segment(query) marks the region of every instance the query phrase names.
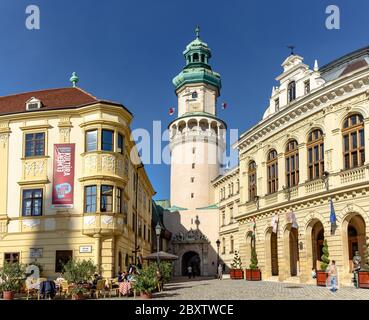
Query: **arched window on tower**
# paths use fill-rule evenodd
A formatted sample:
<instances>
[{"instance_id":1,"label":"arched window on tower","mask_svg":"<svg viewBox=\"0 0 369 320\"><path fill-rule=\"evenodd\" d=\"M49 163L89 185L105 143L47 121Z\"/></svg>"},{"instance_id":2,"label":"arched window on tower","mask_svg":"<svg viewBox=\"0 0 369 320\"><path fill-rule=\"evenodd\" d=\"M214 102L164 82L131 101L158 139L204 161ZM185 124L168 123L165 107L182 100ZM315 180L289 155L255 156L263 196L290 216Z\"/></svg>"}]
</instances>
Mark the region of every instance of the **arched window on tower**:
<instances>
[{"instance_id":1,"label":"arched window on tower","mask_svg":"<svg viewBox=\"0 0 369 320\"><path fill-rule=\"evenodd\" d=\"M192 94L192 99L197 99L198 98L198 94L195 90Z\"/></svg>"},{"instance_id":2,"label":"arched window on tower","mask_svg":"<svg viewBox=\"0 0 369 320\"><path fill-rule=\"evenodd\" d=\"M278 158L276 150L272 150L268 153L267 160L267 170L268 190L268 194L270 194L274 193L278 191Z\"/></svg>"},{"instance_id":3,"label":"arched window on tower","mask_svg":"<svg viewBox=\"0 0 369 320\"><path fill-rule=\"evenodd\" d=\"M343 144L344 152L343 150L344 164L344 169L348 169L364 165L365 159L365 143L364 124L364 120L362 115L358 114L353 114L355 115L351 115L345 119L343 128L342 132L343 136Z\"/></svg>"},{"instance_id":4,"label":"arched window on tower","mask_svg":"<svg viewBox=\"0 0 369 320\"><path fill-rule=\"evenodd\" d=\"M205 61L205 55L203 54L201 54L201 62L204 63Z\"/></svg>"},{"instance_id":5,"label":"arched window on tower","mask_svg":"<svg viewBox=\"0 0 369 320\"><path fill-rule=\"evenodd\" d=\"M286 170L286 179L287 187L292 187L298 185L299 181L299 161L298 144L296 140L292 140L287 143L286 152L285 150Z\"/></svg>"},{"instance_id":6,"label":"arched window on tower","mask_svg":"<svg viewBox=\"0 0 369 320\"><path fill-rule=\"evenodd\" d=\"M288 103L289 103L295 100L296 98L296 83L297 82L293 81L288 84Z\"/></svg>"},{"instance_id":7,"label":"arched window on tower","mask_svg":"<svg viewBox=\"0 0 369 320\"><path fill-rule=\"evenodd\" d=\"M248 172L249 194L249 201L254 201L254 200L257 195L256 175L256 165L255 161L251 161L249 164L248 168Z\"/></svg>"},{"instance_id":8,"label":"arched window on tower","mask_svg":"<svg viewBox=\"0 0 369 320\"><path fill-rule=\"evenodd\" d=\"M199 54L198 53L194 53L193 56L193 62L199 62Z\"/></svg>"},{"instance_id":9,"label":"arched window on tower","mask_svg":"<svg viewBox=\"0 0 369 320\"><path fill-rule=\"evenodd\" d=\"M308 153L308 176L309 180L317 179L322 177L324 172L324 140L323 133L320 129L316 129L309 133L307 145Z\"/></svg>"}]
</instances>

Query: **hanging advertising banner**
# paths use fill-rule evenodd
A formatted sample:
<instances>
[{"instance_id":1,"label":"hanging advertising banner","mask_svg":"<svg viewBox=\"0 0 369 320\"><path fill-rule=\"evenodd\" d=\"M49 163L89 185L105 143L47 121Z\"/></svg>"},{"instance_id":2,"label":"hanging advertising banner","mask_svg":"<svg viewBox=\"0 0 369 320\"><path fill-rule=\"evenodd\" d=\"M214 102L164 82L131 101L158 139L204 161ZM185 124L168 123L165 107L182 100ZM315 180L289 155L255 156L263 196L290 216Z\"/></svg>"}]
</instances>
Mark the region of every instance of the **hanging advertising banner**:
<instances>
[{"instance_id":1,"label":"hanging advertising banner","mask_svg":"<svg viewBox=\"0 0 369 320\"><path fill-rule=\"evenodd\" d=\"M53 182L52 203L52 207L57 208L63 207L72 208L74 199L73 200L74 190L74 172L75 150L75 144L54 144L53 174Z\"/></svg>"}]
</instances>

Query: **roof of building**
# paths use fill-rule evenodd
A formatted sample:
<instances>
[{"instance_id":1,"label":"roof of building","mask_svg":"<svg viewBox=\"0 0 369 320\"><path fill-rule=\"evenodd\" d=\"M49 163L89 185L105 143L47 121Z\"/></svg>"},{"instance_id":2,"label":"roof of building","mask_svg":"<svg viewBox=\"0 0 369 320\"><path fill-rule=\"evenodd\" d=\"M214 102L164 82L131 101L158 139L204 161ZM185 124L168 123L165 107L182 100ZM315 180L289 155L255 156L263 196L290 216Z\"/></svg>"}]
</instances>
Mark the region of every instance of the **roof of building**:
<instances>
[{"instance_id":1,"label":"roof of building","mask_svg":"<svg viewBox=\"0 0 369 320\"><path fill-rule=\"evenodd\" d=\"M219 206L216 204L212 204L214 205L210 205L205 207L196 208L196 210L208 210L215 209L219 209Z\"/></svg>"},{"instance_id":2,"label":"roof of building","mask_svg":"<svg viewBox=\"0 0 369 320\"><path fill-rule=\"evenodd\" d=\"M356 50L336 59L321 67L319 71L322 77L327 81L333 80L354 71L367 66L369 61L369 46Z\"/></svg>"},{"instance_id":3,"label":"roof of building","mask_svg":"<svg viewBox=\"0 0 369 320\"><path fill-rule=\"evenodd\" d=\"M63 109L76 108L95 103L103 102L123 107L128 112L131 114L123 105L118 103L99 99L87 92L77 87L69 87L65 88L61 88L41 90L22 93L0 97L0 115L20 113L26 112L31 112L47 110ZM35 98L41 101L42 105L41 109L30 111L26 111L26 104L31 98Z\"/></svg>"}]
</instances>

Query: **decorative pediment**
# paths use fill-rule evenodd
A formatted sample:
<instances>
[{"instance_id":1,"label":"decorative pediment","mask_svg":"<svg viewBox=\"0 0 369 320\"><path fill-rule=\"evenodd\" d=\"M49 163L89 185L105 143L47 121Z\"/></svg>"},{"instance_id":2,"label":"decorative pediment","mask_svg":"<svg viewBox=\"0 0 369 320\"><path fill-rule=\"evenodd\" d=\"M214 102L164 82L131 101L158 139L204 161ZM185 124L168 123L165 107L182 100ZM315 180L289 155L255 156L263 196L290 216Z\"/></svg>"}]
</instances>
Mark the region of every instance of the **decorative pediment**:
<instances>
[{"instance_id":1,"label":"decorative pediment","mask_svg":"<svg viewBox=\"0 0 369 320\"><path fill-rule=\"evenodd\" d=\"M192 228L188 231L184 232L180 232L173 236L172 241L172 242L183 243L193 242L194 243L209 243L209 241L207 237L198 229L193 230Z\"/></svg>"}]
</instances>

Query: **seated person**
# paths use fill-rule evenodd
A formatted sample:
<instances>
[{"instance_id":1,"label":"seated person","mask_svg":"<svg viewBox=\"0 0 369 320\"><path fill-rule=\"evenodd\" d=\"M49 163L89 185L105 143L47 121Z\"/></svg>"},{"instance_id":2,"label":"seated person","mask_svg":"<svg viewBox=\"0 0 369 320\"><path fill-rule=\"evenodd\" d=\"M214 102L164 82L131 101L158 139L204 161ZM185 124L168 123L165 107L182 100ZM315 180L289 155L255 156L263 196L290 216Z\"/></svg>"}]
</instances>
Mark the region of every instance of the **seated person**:
<instances>
[{"instance_id":1,"label":"seated person","mask_svg":"<svg viewBox=\"0 0 369 320\"><path fill-rule=\"evenodd\" d=\"M121 283L119 282L124 282L125 279L126 281L126 273L124 272L119 272L118 275L118 282Z\"/></svg>"},{"instance_id":2,"label":"seated person","mask_svg":"<svg viewBox=\"0 0 369 320\"><path fill-rule=\"evenodd\" d=\"M96 273L95 272L94 277L92 284L92 289L96 289L97 282L103 278L98 274Z\"/></svg>"}]
</instances>

